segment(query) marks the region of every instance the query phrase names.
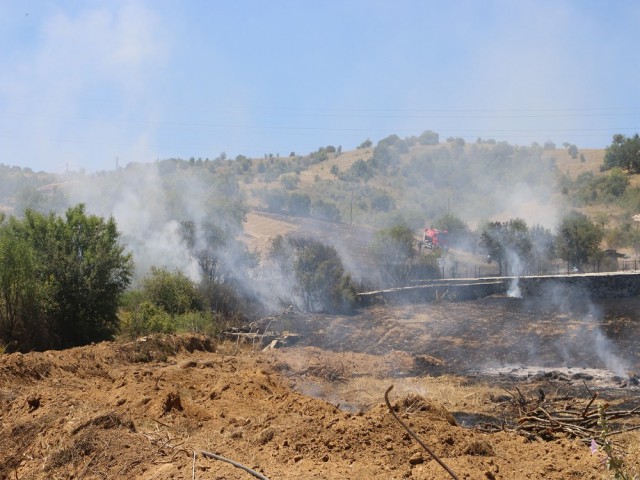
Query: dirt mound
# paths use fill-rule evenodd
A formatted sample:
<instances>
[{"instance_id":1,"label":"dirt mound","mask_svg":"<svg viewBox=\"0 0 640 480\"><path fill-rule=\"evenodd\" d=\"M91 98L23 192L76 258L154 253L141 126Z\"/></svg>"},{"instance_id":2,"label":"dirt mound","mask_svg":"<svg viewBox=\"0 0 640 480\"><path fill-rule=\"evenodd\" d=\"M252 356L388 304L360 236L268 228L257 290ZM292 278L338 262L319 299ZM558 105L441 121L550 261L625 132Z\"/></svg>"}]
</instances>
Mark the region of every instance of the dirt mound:
<instances>
[{"instance_id":1,"label":"dirt mound","mask_svg":"<svg viewBox=\"0 0 640 480\"><path fill-rule=\"evenodd\" d=\"M273 479L342 478L420 479L449 478L446 473L393 418L384 403L383 392L392 380L396 386L391 399L395 412L462 478L538 478L542 479L601 478L601 459L590 454L588 446L576 440L561 438L549 443L506 432L489 434L463 427L453 416L463 405L484 411L492 404L490 389L465 385L461 378L409 376L391 379L397 366L410 371L416 360L405 353L393 352L378 356L362 353L325 351L311 346L262 352L195 336L159 336L125 344L105 343L57 352L3 355L0 359L0 478L110 478L179 479L250 478L249 474L229 464L204 457L197 452L211 452L236 461ZM419 361L431 363L435 360L425 357Z\"/></svg>"}]
</instances>

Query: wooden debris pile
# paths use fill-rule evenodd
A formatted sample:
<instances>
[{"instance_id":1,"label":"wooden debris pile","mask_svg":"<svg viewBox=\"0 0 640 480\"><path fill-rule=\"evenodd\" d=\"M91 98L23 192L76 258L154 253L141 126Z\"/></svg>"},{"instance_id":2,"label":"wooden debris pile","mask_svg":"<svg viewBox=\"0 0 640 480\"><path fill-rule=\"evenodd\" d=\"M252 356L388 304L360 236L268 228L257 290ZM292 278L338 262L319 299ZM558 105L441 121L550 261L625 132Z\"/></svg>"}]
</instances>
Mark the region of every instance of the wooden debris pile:
<instances>
[{"instance_id":1,"label":"wooden debris pile","mask_svg":"<svg viewBox=\"0 0 640 480\"><path fill-rule=\"evenodd\" d=\"M277 316L266 317L239 327L233 327L225 331L221 332L220 337L224 339L231 340L238 342L249 343L253 346L259 347L265 350L290 346L298 342L302 335L285 330L279 331L272 327L282 324L281 318L291 312L289 308Z\"/></svg>"},{"instance_id":2,"label":"wooden debris pile","mask_svg":"<svg viewBox=\"0 0 640 480\"><path fill-rule=\"evenodd\" d=\"M589 398L583 398L567 395L560 395L548 396L542 389L538 389L537 397L527 399L517 387L515 394L507 390L512 398L509 402L509 407L515 410L515 423L505 422L501 425L486 423L475 427L483 431L492 432L503 430L513 431L529 438L539 438L545 440L552 440L561 435L577 438L588 444L593 440L600 442L606 424L606 436L610 437L634 430L640 429L640 406L630 409L617 408L607 403L596 402L599 393L589 391Z\"/></svg>"}]
</instances>

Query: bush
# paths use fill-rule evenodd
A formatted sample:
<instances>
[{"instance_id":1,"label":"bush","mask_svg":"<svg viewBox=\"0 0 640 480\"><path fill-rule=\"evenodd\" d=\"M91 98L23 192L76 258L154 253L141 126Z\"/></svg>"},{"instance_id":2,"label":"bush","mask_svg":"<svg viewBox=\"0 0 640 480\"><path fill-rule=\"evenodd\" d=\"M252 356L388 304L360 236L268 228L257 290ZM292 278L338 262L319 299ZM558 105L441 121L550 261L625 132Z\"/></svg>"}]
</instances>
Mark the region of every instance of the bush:
<instances>
[{"instance_id":1,"label":"bush","mask_svg":"<svg viewBox=\"0 0 640 480\"><path fill-rule=\"evenodd\" d=\"M369 181L373 176L373 171L372 171L369 163L362 159L358 159L353 163L347 171L343 179L350 180L352 179L357 180L361 180L365 182Z\"/></svg>"},{"instance_id":2,"label":"bush","mask_svg":"<svg viewBox=\"0 0 640 480\"><path fill-rule=\"evenodd\" d=\"M357 148L357 149L361 149L370 148L372 145L372 141L369 139L367 139L361 143Z\"/></svg>"},{"instance_id":3,"label":"bush","mask_svg":"<svg viewBox=\"0 0 640 480\"><path fill-rule=\"evenodd\" d=\"M221 322L210 312L186 312L186 313L176 316L174 320L175 327L177 332L204 333L210 335L214 335L219 333L221 329Z\"/></svg>"},{"instance_id":4,"label":"bush","mask_svg":"<svg viewBox=\"0 0 640 480\"><path fill-rule=\"evenodd\" d=\"M296 216L301 216L305 217L309 216L310 212L311 204L311 200L308 194L298 192L294 192L289 195L287 202L287 208L290 214Z\"/></svg>"},{"instance_id":5,"label":"bush","mask_svg":"<svg viewBox=\"0 0 640 480\"><path fill-rule=\"evenodd\" d=\"M280 190L276 190L270 189L263 192L261 196L265 202L267 206L267 210L274 213L280 213L284 211L286 206L288 197L286 193Z\"/></svg>"},{"instance_id":6,"label":"bush","mask_svg":"<svg viewBox=\"0 0 640 480\"><path fill-rule=\"evenodd\" d=\"M376 189L373 192L371 199L371 208L375 211L379 211L386 212L391 210L395 208L395 204L393 198L390 194L385 191Z\"/></svg>"},{"instance_id":7,"label":"bush","mask_svg":"<svg viewBox=\"0 0 640 480\"><path fill-rule=\"evenodd\" d=\"M203 302L194 282L188 278L180 271L170 272L165 268L152 267L150 275L142 280L142 295L147 300L160 308L170 315L178 315L193 311L203 311Z\"/></svg>"},{"instance_id":8,"label":"bush","mask_svg":"<svg viewBox=\"0 0 640 480\"><path fill-rule=\"evenodd\" d=\"M280 181L283 186L286 190L292 190L296 188L299 183L300 179L298 175L291 174L289 175L285 175L281 176Z\"/></svg>"},{"instance_id":9,"label":"bush","mask_svg":"<svg viewBox=\"0 0 640 480\"><path fill-rule=\"evenodd\" d=\"M129 310L125 310L120 313L120 333L127 338L134 338L155 333L173 333L176 329L171 315L157 305L149 301L144 301Z\"/></svg>"},{"instance_id":10,"label":"bush","mask_svg":"<svg viewBox=\"0 0 640 480\"><path fill-rule=\"evenodd\" d=\"M341 219L341 215L340 211L335 204L318 199L312 202L311 212L313 217L319 219L334 222L339 222Z\"/></svg>"}]
</instances>

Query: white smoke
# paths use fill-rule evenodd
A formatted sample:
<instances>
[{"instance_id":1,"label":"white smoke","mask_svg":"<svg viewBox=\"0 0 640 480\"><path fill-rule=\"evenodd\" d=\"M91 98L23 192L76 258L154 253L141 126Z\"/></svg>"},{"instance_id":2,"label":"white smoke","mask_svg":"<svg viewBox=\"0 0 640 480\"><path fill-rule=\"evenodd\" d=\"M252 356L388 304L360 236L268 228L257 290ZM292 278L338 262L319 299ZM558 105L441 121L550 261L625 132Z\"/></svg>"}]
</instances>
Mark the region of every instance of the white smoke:
<instances>
[{"instance_id":1,"label":"white smoke","mask_svg":"<svg viewBox=\"0 0 640 480\"><path fill-rule=\"evenodd\" d=\"M510 270L509 275L513 277L511 281L507 292L507 296L515 298L522 298L522 293L519 284L519 278L524 272L524 265L519 255L511 249L507 249L506 254Z\"/></svg>"}]
</instances>

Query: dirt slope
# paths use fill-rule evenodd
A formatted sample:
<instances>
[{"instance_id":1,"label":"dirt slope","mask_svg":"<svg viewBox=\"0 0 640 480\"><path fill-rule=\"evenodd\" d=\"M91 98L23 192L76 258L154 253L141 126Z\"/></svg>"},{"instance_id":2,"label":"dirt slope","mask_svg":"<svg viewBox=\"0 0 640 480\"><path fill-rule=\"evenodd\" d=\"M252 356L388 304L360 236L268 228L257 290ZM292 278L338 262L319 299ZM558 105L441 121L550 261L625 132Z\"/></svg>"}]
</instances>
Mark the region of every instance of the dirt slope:
<instances>
[{"instance_id":1,"label":"dirt slope","mask_svg":"<svg viewBox=\"0 0 640 480\"><path fill-rule=\"evenodd\" d=\"M425 479L449 478L445 471L422 450L392 417L384 404L383 390L395 383L391 398L399 414L460 478L475 479L591 479L602 478L601 461L581 442L560 437L548 443L505 432L488 434L458 426L447 409L464 405L480 410L495 409L491 388L468 386L461 378L419 376L392 379L397 366L415 361L399 351L381 355L331 352L312 347L297 347L265 352L231 343L214 343L206 338L166 336L142 339L128 344L105 343L58 352L3 355L0 359L0 479L111 478L152 479L251 479L251 474L225 463L193 455L202 450L222 455L261 472L270 479L342 479L346 478ZM315 395L332 393L334 402L303 395L300 390Z\"/></svg>"}]
</instances>

